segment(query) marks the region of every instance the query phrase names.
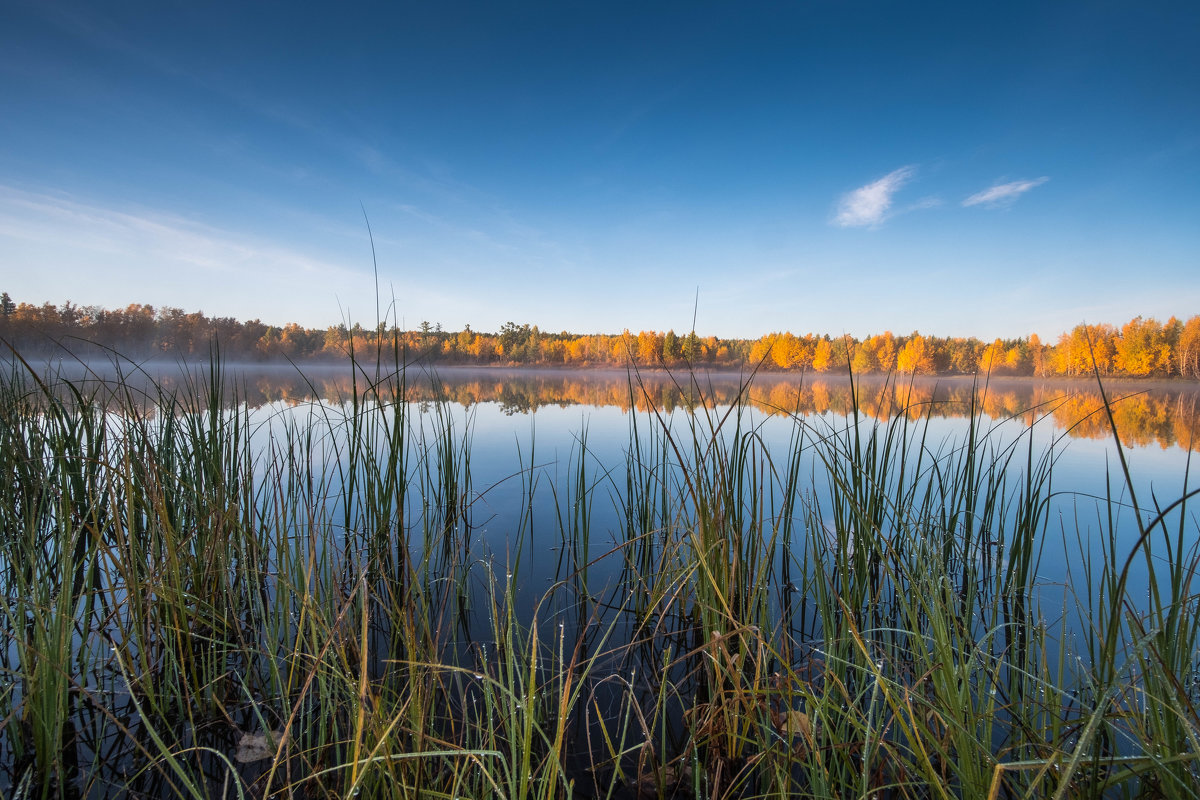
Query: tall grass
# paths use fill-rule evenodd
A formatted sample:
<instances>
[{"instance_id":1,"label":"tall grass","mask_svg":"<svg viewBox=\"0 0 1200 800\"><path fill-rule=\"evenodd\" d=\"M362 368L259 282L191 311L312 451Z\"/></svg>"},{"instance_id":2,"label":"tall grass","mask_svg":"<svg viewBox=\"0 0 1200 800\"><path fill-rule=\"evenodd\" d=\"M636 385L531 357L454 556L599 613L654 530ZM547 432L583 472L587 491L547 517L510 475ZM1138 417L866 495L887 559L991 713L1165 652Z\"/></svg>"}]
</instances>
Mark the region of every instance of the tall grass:
<instances>
[{"instance_id":1,"label":"tall grass","mask_svg":"<svg viewBox=\"0 0 1200 800\"><path fill-rule=\"evenodd\" d=\"M1141 498L1123 461L1095 523L1054 531L1054 467L1063 445L976 412L962 440L937 440L929 407L900 402L892 415L864 414L856 386L850 415L830 421L796 415L787 447L779 447L745 397L718 406L695 375L677 389L688 409L670 413L631 379L645 413L631 415L624 464L600 464L583 429L562 472L543 470L530 439L513 466L522 506L517 518L492 522L511 534L503 552L479 535L477 498L500 488L473 484L471 419L445 402L410 403L416 371L399 350L356 372L346 398L253 415L216 360L174 392L135 393L129 380L106 385L46 375L17 359L0 390L0 783L24 797L895 797L1200 796L1200 623L1197 532L1186 475L1172 499ZM1070 592L1043 583L1038 575L1063 534L1081 550ZM559 547L550 588L531 597L532 555ZM616 528L597 530L600 504L615 507Z\"/></svg>"}]
</instances>

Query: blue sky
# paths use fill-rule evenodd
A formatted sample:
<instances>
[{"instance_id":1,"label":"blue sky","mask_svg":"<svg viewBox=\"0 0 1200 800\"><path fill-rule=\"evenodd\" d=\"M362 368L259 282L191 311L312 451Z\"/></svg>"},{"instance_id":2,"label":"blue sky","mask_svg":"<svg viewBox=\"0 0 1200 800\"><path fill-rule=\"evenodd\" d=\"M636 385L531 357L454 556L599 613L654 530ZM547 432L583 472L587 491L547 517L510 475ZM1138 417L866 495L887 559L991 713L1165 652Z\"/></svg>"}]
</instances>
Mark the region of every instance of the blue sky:
<instances>
[{"instance_id":1,"label":"blue sky","mask_svg":"<svg viewBox=\"0 0 1200 800\"><path fill-rule=\"evenodd\" d=\"M134 302L317 327L377 318L366 210L373 233L383 302L407 328L427 321L492 331L509 320L576 332L691 328L697 288L696 328L702 334L755 337L774 330L826 332L1052 337L1078 323L1200 314L1200 4L1193 2L982 3L846 2L515 3L465 2L356 4L0 1L0 289L22 301L122 306Z\"/></svg>"}]
</instances>

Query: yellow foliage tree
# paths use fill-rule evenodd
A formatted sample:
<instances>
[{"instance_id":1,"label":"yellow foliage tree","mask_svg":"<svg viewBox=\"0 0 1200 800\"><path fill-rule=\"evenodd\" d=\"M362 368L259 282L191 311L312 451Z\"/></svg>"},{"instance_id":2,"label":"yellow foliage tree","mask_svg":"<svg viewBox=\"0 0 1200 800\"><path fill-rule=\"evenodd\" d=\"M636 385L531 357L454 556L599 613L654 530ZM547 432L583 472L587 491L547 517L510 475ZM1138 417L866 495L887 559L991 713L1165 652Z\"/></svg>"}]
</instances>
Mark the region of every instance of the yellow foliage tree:
<instances>
[{"instance_id":1,"label":"yellow foliage tree","mask_svg":"<svg viewBox=\"0 0 1200 800\"><path fill-rule=\"evenodd\" d=\"M815 344L812 366L815 371L820 372L826 372L831 368L832 364L833 350L831 342L826 339L821 339Z\"/></svg>"},{"instance_id":2,"label":"yellow foliage tree","mask_svg":"<svg viewBox=\"0 0 1200 800\"><path fill-rule=\"evenodd\" d=\"M1200 316L1192 316L1182 328L1177 345L1177 359L1180 375L1193 378L1200 378Z\"/></svg>"},{"instance_id":3,"label":"yellow foliage tree","mask_svg":"<svg viewBox=\"0 0 1200 800\"><path fill-rule=\"evenodd\" d=\"M925 338L918 333L914 332L901 348L897 356L896 367L897 371L908 374L919 375L933 374L934 368L932 354Z\"/></svg>"}]
</instances>

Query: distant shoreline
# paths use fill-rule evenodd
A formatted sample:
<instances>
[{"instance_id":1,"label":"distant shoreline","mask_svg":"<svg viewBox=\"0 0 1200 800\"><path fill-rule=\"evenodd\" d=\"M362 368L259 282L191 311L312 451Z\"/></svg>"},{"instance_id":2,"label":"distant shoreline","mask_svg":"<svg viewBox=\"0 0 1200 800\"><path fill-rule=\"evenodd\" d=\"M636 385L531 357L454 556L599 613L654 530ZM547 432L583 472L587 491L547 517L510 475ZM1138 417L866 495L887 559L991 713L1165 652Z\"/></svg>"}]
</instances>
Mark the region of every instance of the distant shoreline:
<instances>
[{"instance_id":1,"label":"distant shoreline","mask_svg":"<svg viewBox=\"0 0 1200 800\"><path fill-rule=\"evenodd\" d=\"M575 375L621 379L642 377L655 381L692 375L735 381L753 377L755 382L829 383L845 381L851 375L847 370L803 371L736 369L723 365L705 365L693 371L685 367L643 366L624 368L606 365L498 364L431 363L418 359L403 365L407 374L523 376ZM929 386L935 384L963 385L974 382L994 386L1095 386L1096 378L1092 375L1065 376L943 374L939 375L870 372L853 375L854 381L873 386L888 384ZM26 359L35 370L62 370L71 376L82 374L105 378L137 372L160 376L182 371L208 370L212 363L205 359L186 360L164 359L122 359L106 361L59 357ZM270 359L259 361L222 361L221 366L226 373L330 373L346 371L353 364L348 358L343 360L326 359L297 361ZM1101 377L1102 386L1148 389L1189 387L1200 391L1200 379L1180 376L1142 376L1114 375ZM372 375L375 367L374 358L356 361L358 374ZM382 376L394 373L394 364L385 360L379 364ZM13 358L0 356L0 362L13 366Z\"/></svg>"}]
</instances>

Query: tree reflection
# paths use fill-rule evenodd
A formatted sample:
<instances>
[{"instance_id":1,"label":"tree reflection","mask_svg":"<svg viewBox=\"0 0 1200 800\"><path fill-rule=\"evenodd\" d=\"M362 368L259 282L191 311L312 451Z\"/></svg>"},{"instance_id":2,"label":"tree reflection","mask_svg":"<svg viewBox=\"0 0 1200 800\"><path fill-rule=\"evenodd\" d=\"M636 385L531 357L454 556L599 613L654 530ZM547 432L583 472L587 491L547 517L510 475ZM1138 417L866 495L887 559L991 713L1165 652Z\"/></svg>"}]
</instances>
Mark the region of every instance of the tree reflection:
<instances>
[{"instance_id":1,"label":"tree reflection","mask_svg":"<svg viewBox=\"0 0 1200 800\"><path fill-rule=\"evenodd\" d=\"M880 420L903 414L909 417L962 418L978 413L992 420L1018 419L1027 426L1045 418L1070 437L1105 439L1111 435L1100 392L1093 382L1056 379L994 379L988 383L970 378L886 378L870 376L856 380L761 373L752 382L734 373L675 375L661 371L636 375L620 371L443 368L434 374L421 372L385 377L385 381L404 381L404 398L413 403L448 402L466 407L495 402L506 415L533 413L546 406L616 407L628 412L692 410L702 403L709 408L733 405L743 393L748 406L765 415L851 414L856 400L859 413ZM1176 383L1140 384L1128 381L1105 385L1122 441L1131 446L1190 447L1200 432L1200 386ZM317 399L333 403L347 402L356 385L348 368L324 367L298 369L229 365L228 400L256 407L274 403L296 405ZM143 375L148 404L154 402L154 385L168 391L187 391L195 377L166 367ZM125 374L125 385L137 382Z\"/></svg>"}]
</instances>

